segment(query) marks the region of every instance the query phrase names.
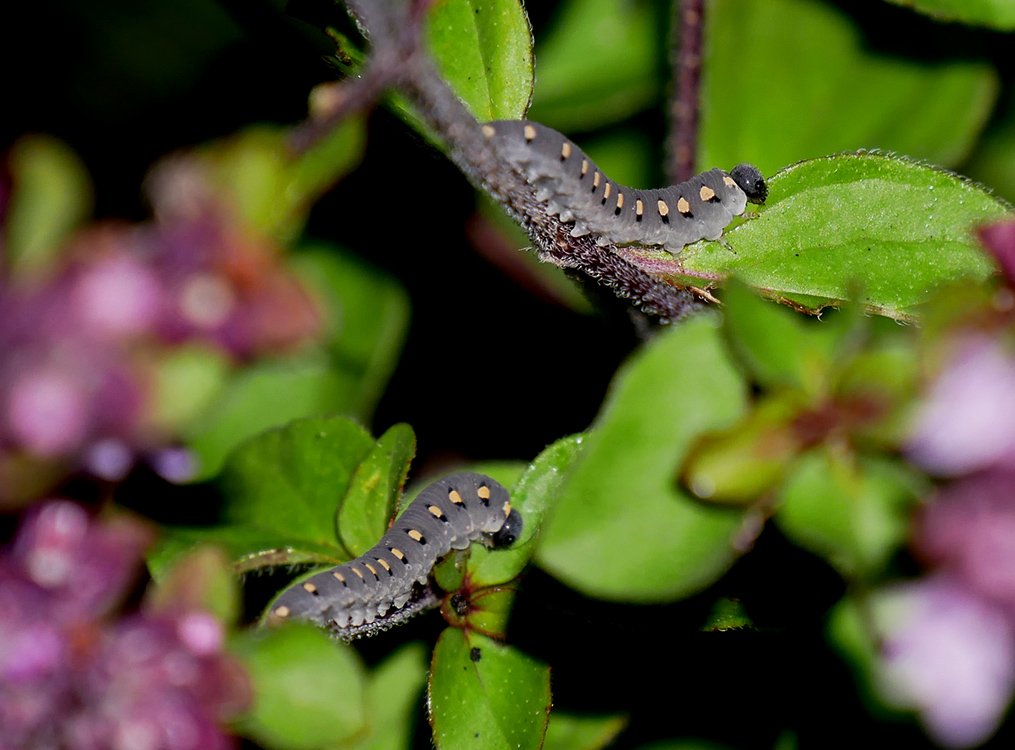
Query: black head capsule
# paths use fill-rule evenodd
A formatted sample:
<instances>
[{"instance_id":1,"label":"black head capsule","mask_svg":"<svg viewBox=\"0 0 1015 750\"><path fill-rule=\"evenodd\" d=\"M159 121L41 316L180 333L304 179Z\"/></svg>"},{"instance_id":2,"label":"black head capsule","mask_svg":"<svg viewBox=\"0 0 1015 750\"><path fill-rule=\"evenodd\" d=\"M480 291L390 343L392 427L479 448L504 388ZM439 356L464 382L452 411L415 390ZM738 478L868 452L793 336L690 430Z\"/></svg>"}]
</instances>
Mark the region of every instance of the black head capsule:
<instances>
[{"instance_id":1,"label":"black head capsule","mask_svg":"<svg viewBox=\"0 0 1015 750\"><path fill-rule=\"evenodd\" d=\"M755 167L749 164L739 164L730 172L730 176L743 191L746 195L749 202L759 204L764 203L767 197L768 191L767 185L760 171Z\"/></svg>"},{"instance_id":2,"label":"black head capsule","mask_svg":"<svg viewBox=\"0 0 1015 750\"><path fill-rule=\"evenodd\" d=\"M492 535L492 546L496 548L511 546L518 538L521 534L523 526L523 521L521 516L518 511L512 508L500 529Z\"/></svg>"}]
</instances>

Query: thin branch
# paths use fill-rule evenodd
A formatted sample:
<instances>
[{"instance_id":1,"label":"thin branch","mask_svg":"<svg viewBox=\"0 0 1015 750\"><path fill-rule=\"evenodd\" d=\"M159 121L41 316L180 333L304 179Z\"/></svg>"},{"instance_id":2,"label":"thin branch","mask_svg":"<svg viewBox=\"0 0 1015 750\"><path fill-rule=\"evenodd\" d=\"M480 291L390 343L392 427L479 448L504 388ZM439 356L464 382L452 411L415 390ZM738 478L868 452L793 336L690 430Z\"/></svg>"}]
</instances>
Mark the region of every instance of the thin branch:
<instances>
[{"instance_id":1,"label":"thin branch","mask_svg":"<svg viewBox=\"0 0 1015 750\"><path fill-rule=\"evenodd\" d=\"M674 184L689 179L696 173L695 159L697 150L700 98L702 41L704 26L704 0L676 0L677 16L674 23L673 60L675 84L671 105L671 118L669 148L669 177Z\"/></svg>"}]
</instances>

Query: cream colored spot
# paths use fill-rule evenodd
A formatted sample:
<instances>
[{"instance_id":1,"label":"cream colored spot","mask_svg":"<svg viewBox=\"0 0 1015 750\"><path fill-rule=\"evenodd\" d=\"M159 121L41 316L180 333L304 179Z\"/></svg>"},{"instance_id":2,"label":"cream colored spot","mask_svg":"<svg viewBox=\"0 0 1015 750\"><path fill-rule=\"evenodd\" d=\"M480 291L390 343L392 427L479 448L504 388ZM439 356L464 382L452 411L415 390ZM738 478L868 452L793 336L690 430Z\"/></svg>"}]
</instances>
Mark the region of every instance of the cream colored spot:
<instances>
[{"instance_id":1,"label":"cream colored spot","mask_svg":"<svg viewBox=\"0 0 1015 750\"><path fill-rule=\"evenodd\" d=\"M686 215L690 213L691 211L689 202L684 197L680 197L677 202L677 207L679 212Z\"/></svg>"},{"instance_id":2,"label":"cream colored spot","mask_svg":"<svg viewBox=\"0 0 1015 750\"><path fill-rule=\"evenodd\" d=\"M368 563L364 562L363 565L375 576L373 577L378 578L377 571L373 566Z\"/></svg>"},{"instance_id":3,"label":"cream colored spot","mask_svg":"<svg viewBox=\"0 0 1015 750\"><path fill-rule=\"evenodd\" d=\"M496 133L496 129L492 126L487 124L482 126L482 132L486 138L492 138Z\"/></svg>"},{"instance_id":4,"label":"cream colored spot","mask_svg":"<svg viewBox=\"0 0 1015 750\"><path fill-rule=\"evenodd\" d=\"M636 215L639 217L643 216L644 210L644 205L642 199L636 199L635 207L636 209Z\"/></svg>"},{"instance_id":5,"label":"cream colored spot","mask_svg":"<svg viewBox=\"0 0 1015 750\"><path fill-rule=\"evenodd\" d=\"M723 183L729 187L735 187L736 185L735 181L728 175L723 175Z\"/></svg>"},{"instance_id":6,"label":"cream colored spot","mask_svg":"<svg viewBox=\"0 0 1015 750\"><path fill-rule=\"evenodd\" d=\"M345 577L340 573L336 571L337 572L333 572L333 576L344 585L346 581Z\"/></svg>"},{"instance_id":7,"label":"cream colored spot","mask_svg":"<svg viewBox=\"0 0 1015 750\"><path fill-rule=\"evenodd\" d=\"M504 513L505 517L509 516L511 509L511 505L509 501L505 501L502 509Z\"/></svg>"},{"instance_id":8,"label":"cream colored spot","mask_svg":"<svg viewBox=\"0 0 1015 750\"><path fill-rule=\"evenodd\" d=\"M589 167L589 162L587 159L583 159L580 173L583 178L587 174Z\"/></svg>"},{"instance_id":9,"label":"cream colored spot","mask_svg":"<svg viewBox=\"0 0 1015 750\"><path fill-rule=\"evenodd\" d=\"M391 573L391 566L382 558L374 558L387 572Z\"/></svg>"},{"instance_id":10,"label":"cream colored spot","mask_svg":"<svg viewBox=\"0 0 1015 750\"><path fill-rule=\"evenodd\" d=\"M304 590L305 590L309 593L313 594L317 592L317 588L313 583L309 582L305 582L302 586Z\"/></svg>"},{"instance_id":11,"label":"cream colored spot","mask_svg":"<svg viewBox=\"0 0 1015 750\"><path fill-rule=\"evenodd\" d=\"M593 185L594 189L598 189L600 184L601 178L600 172L596 171L593 176Z\"/></svg>"},{"instance_id":12,"label":"cream colored spot","mask_svg":"<svg viewBox=\"0 0 1015 750\"><path fill-rule=\"evenodd\" d=\"M427 507L428 510L434 517L439 519L444 517L443 513L439 507L435 505L431 505Z\"/></svg>"},{"instance_id":13,"label":"cream colored spot","mask_svg":"<svg viewBox=\"0 0 1015 750\"><path fill-rule=\"evenodd\" d=\"M531 142L536 136L536 129L531 125L525 125L523 131L524 136L527 142Z\"/></svg>"},{"instance_id":14,"label":"cream colored spot","mask_svg":"<svg viewBox=\"0 0 1015 750\"><path fill-rule=\"evenodd\" d=\"M450 501L456 504L462 504L463 500L461 496L457 490L452 489L449 493L449 497Z\"/></svg>"},{"instance_id":15,"label":"cream colored spot","mask_svg":"<svg viewBox=\"0 0 1015 750\"><path fill-rule=\"evenodd\" d=\"M704 201L708 201L715 197L716 192L706 185L702 185L699 192L700 198Z\"/></svg>"},{"instance_id":16,"label":"cream colored spot","mask_svg":"<svg viewBox=\"0 0 1015 750\"><path fill-rule=\"evenodd\" d=\"M418 530L414 529L409 529L407 533L409 537L418 542L419 542L423 539L423 535Z\"/></svg>"},{"instance_id":17,"label":"cream colored spot","mask_svg":"<svg viewBox=\"0 0 1015 750\"><path fill-rule=\"evenodd\" d=\"M350 570L355 574L361 579L365 579L362 573L358 569L354 567L350 567Z\"/></svg>"},{"instance_id":18,"label":"cream colored spot","mask_svg":"<svg viewBox=\"0 0 1015 750\"><path fill-rule=\"evenodd\" d=\"M658 212L661 216L665 217L668 215L669 211L667 204L663 200L659 199L657 202L657 206Z\"/></svg>"},{"instance_id":19,"label":"cream colored spot","mask_svg":"<svg viewBox=\"0 0 1015 750\"><path fill-rule=\"evenodd\" d=\"M609 198L611 193L611 189L612 187L611 183L607 182L605 186L603 199L605 200Z\"/></svg>"},{"instance_id":20,"label":"cream colored spot","mask_svg":"<svg viewBox=\"0 0 1015 750\"><path fill-rule=\"evenodd\" d=\"M481 499L485 500L489 500L491 496L491 492L489 487L482 485L477 490L477 494Z\"/></svg>"},{"instance_id":21,"label":"cream colored spot","mask_svg":"<svg viewBox=\"0 0 1015 750\"><path fill-rule=\"evenodd\" d=\"M283 605L276 608L275 607L274 614L281 618L286 618L291 614L291 610L287 606Z\"/></svg>"},{"instance_id":22,"label":"cream colored spot","mask_svg":"<svg viewBox=\"0 0 1015 750\"><path fill-rule=\"evenodd\" d=\"M401 561L405 561L405 555L400 549L396 548L390 548L391 553L397 558Z\"/></svg>"},{"instance_id":23,"label":"cream colored spot","mask_svg":"<svg viewBox=\"0 0 1015 750\"><path fill-rule=\"evenodd\" d=\"M623 193L618 193L616 208L618 209L622 209L624 205L624 197Z\"/></svg>"},{"instance_id":24,"label":"cream colored spot","mask_svg":"<svg viewBox=\"0 0 1015 750\"><path fill-rule=\"evenodd\" d=\"M561 153L561 159L568 159L572 153L572 147L570 143L566 141L562 144Z\"/></svg>"}]
</instances>

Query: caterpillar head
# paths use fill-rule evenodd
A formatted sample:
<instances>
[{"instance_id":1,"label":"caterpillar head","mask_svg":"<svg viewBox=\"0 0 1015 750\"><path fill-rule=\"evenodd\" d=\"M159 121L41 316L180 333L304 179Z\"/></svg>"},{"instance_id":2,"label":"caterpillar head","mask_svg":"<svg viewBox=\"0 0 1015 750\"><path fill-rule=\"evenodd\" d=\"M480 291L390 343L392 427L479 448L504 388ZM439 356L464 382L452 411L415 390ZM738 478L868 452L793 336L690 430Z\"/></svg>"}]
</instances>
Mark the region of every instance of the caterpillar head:
<instances>
[{"instance_id":1,"label":"caterpillar head","mask_svg":"<svg viewBox=\"0 0 1015 750\"><path fill-rule=\"evenodd\" d=\"M765 202L768 192L767 184L759 170L750 164L739 164L730 172L730 176L745 193L749 202L757 204L761 204Z\"/></svg>"}]
</instances>

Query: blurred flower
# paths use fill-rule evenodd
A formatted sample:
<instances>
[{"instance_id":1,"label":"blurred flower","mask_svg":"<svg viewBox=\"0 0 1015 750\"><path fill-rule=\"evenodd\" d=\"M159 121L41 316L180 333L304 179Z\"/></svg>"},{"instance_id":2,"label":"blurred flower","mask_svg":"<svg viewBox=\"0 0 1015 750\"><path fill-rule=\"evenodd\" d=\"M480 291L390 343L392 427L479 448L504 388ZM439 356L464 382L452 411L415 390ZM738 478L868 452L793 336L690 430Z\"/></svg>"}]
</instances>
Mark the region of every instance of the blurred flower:
<instances>
[{"instance_id":1,"label":"blurred flower","mask_svg":"<svg viewBox=\"0 0 1015 750\"><path fill-rule=\"evenodd\" d=\"M1015 220L1008 219L979 228L978 232L981 242L996 261L1009 288L1015 289Z\"/></svg>"},{"instance_id":2,"label":"blurred flower","mask_svg":"<svg viewBox=\"0 0 1015 750\"><path fill-rule=\"evenodd\" d=\"M0 692L0 748L64 748L68 750L199 750L231 747L233 743L218 724L243 710L249 700L249 685L241 666L223 651L224 635L221 624L205 612L190 610L112 617L115 606L127 594L150 536L146 528L128 520L92 521L80 506L58 500L38 507L26 520L11 547L0 556Z\"/></svg>"},{"instance_id":3,"label":"blurred flower","mask_svg":"<svg viewBox=\"0 0 1015 750\"><path fill-rule=\"evenodd\" d=\"M925 402L918 414L908 448L911 459L935 475L959 475L996 465L1011 464L1015 459L1015 357L1002 340L978 336L961 343L931 386Z\"/></svg>"},{"instance_id":4,"label":"blurred flower","mask_svg":"<svg viewBox=\"0 0 1015 750\"><path fill-rule=\"evenodd\" d=\"M874 606L882 638L881 660L876 671L880 691L888 702L900 708L916 710L930 735L947 747L971 747L987 739L1000 724L1015 687L1015 641L1010 623L1001 611L968 591L961 583L947 576L938 576L888 589L879 595Z\"/></svg>"}]
</instances>

